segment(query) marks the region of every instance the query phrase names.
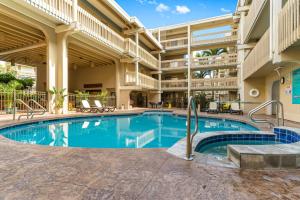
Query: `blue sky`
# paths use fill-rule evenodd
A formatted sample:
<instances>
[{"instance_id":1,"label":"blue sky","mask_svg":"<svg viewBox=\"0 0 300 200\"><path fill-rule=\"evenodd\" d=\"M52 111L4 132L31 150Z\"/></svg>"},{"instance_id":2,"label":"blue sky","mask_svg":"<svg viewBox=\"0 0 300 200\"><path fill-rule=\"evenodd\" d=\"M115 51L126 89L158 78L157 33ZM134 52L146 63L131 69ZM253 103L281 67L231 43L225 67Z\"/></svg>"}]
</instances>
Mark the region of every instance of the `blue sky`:
<instances>
[{"instance_id":1,"label":"blue sky","mask_svg":"<svg viewBox=\"0 0 300 200\"><path fill-rule=\"evenodd\" d=\"M138 17L144 25L148 28L154 28L167 25L185 22L187 21L194 20L227 14L235 11L237 0L116 0L129 14L129 15Z\"/></svg>"}]
</instances>

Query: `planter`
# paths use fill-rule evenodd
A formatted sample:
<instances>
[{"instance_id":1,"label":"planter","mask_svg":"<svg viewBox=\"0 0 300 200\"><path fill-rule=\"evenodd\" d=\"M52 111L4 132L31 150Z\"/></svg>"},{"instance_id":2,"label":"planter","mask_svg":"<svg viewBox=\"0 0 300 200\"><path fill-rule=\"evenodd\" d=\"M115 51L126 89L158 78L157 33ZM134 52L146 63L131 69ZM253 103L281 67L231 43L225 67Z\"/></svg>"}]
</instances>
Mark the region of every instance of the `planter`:
<instances>
[{"instance_id":1,"label":"planter","mask_svg":"<svg viewBox=\"0 0 300 200\"><path fill-rule=\"evenodd\" d=\"M61 108L55 108L55 114L63 114L63 109Z\"/></svg>"}]
</instances>

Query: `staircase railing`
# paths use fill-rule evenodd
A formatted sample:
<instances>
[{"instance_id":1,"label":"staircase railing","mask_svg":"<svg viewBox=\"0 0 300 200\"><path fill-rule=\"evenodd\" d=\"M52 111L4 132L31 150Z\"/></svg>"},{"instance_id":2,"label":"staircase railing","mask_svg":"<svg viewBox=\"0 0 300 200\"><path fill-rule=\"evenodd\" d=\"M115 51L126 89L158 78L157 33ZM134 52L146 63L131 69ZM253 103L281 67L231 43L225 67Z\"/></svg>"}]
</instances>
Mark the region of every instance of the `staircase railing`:
<instances>
[{"instance_id":1,"label":"staircase railing","mask_svg":"<svg viewBox=\"0 0 300 200\"><path fill-rule=\"evenodd\" d=\"M187 120L187 127L186 148L186 160L193 160L192 147L193 140L198 131L198 120L197 107L195 103L194 97L190 96L192 97L189 97L188 105ZM194 114L195 120L195 128L193 134L191 134L191 119L192 109Z\"/></svg>"},{"instance_id":2,"label":"staircase railing","mask_svg":"<svg viewBox=\"0 0 300 200\"><path fill-rule=\"evenodd\" d=\"M270 127L275 127L275 125L280 126L280 119L279 114L281 114L282 125L283 127L284 125L284 111L282 102L281 102L278 100L269 100L260 105L249 112L248 115L252 122L257 123L266 123L270 125ZM276 122L278 123L274 124L272 121L265 119L256 119L254 118L254 114L255 114L259 111L270 105L274 105L272 104L276 104ZM281 113L279 111L279 106L281 109Z\"/></svg>"},{"instance_id":3,"label":"staircase railing","mask_svg":"<svg viewBox=\"0 0 300 200\"><path fill-rule=\"evenodd\" d=\"M29 106L31 103L37 106L40 110L36 111L33 109L34 111L31 117L32 118L37 115L44 115L47 111L47 109L45 108L39 103L35 100L34 99L30 99L28 102Z\"/></svg>"},{"instance_id":4,"label":"staircase railing","mask_svg":"<svg viewBox=\"0 0 300 200\"><path fill-rule=\"evenodd\" d=\"M32 118L34 110L26 103L22 100L20 99L16 99L14 103L14 105L18 104L17 103L21 104L26 107L26 114L23 114L19 115L18 119L19 121L22 117L26 117L27 119ZM13 118L15 121L16 111L16 107L15 105L14 107Z\"/></svg>"}]
</instances>

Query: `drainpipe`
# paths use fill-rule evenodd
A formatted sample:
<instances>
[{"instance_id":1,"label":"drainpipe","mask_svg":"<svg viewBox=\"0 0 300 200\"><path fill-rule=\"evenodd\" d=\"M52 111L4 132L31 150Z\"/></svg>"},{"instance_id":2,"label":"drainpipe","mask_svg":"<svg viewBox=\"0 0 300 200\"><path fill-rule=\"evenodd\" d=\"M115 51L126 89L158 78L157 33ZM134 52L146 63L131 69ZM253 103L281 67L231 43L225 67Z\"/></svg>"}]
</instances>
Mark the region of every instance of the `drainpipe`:
<instances>
[{"instance_id":1,"label":"drainpipe","mask_svg":"<svg viewBox=\"0 0 300 200\"><path fill-rule=\"evenodd\" d=\"M191 30L190 24L188 27L188 99L191 95L191 32L190 28Z\"/></svg>"},{"instance_id":2,"label":"drainpipe","mask_svg":"<svg viewBox=\"0 0 300 200\"><path fill-rule=\"evenodd\" d=\"M138 60L135 61L135 65L136 79L136 85L138 86L139 84L139 32L137 32L135 33L136 51L136 57Z\"/></svg>"}]
</instances>

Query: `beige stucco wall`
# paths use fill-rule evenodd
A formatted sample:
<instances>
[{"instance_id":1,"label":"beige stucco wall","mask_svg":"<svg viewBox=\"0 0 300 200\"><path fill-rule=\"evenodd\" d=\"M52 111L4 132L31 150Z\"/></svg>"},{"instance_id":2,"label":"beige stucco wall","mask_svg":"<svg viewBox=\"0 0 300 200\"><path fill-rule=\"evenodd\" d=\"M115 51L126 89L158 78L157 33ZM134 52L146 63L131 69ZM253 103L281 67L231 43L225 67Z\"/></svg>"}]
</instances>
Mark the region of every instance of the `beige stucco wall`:
<instances>
[{"instance_id":1,"label":"beige stucco wall","mask_svg":"<svg viewBox=\"0 0 300 200\"><path fill-rule=\"evenodd\" d=\"M39 66L35 69L37 69L37 73L36 88L37 91L46 91L47 85L47 70L46 66Z\"/></svg>"},{"instance_id":2,"label":"beige stucco wall","mask_svg":"<svg viewBox=\"0 0 300 200\"><path fill-rule=\"evenodd\" d=\"M262 78L257 78L247 79L244 83L244 97L246 102L264 102L272 99L272 86L275 80L279 80L279 75L275 72L273 72ZM280 84L279 99L284 105L284 111L285 119L289 120L294 121L300 122L300 104L292 104L292 94L289 94L287 91L288 88L292 88L292 72L296 69L300 68L300 66L290 65L285 67L280 70L280 75L285 78L285 84ZM249 90L253 88L257 88L260 92L260 96L256 98L249 96ZM245 104L244 108L246 113L251 109L259 104ZM271 106L260 112L264 114L270 115L272 114Z\"/></svg>"},{"instance_id":3,"label":"beige stucco wall","mask_svg":"<svg viewBox=\"0 0 300 200\"><path fill-rule=\"evenodd\" d=\"M97 67L92 67L94 68L88 67L78 67L76 70L72 68L69 69L69 91L81 90L85 90L84 88L84 84L89 84L102 83L102 90L105 90L115 88L116 80L116 71L115 66L111 65L113 66Z\"/></svg>"}]
</instances>

